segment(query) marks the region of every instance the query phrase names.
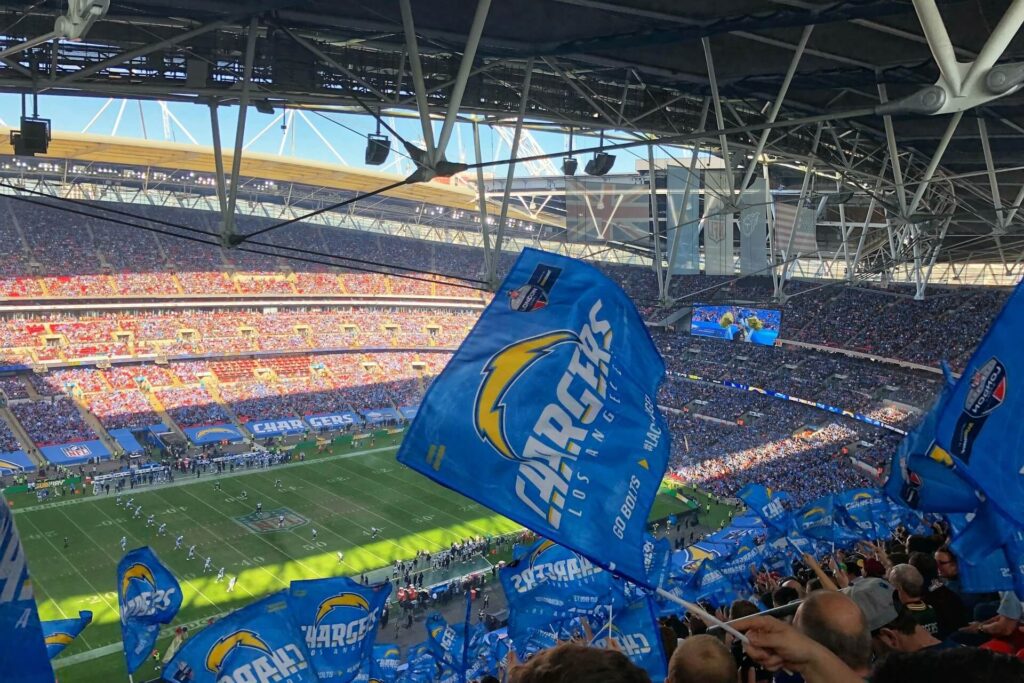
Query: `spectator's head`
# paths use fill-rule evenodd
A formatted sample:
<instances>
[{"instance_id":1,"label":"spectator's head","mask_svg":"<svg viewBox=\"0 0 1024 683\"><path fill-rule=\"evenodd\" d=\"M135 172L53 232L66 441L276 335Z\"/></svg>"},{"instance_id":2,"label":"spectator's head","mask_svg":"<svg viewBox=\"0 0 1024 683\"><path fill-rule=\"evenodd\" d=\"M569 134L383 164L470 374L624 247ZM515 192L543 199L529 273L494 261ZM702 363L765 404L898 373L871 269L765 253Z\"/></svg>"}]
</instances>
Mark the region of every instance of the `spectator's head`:
<instances>
[{"instance_id":1,"label":"spectator's head","mask_svg":"<svg viewBox=\"0 0 1024 683\"><path fill-rule=\"evenodd\" d=\"M756 614L760 611L754 603L747 600L736 600L730 605L729 616L731 620L733 620Z\"/></svg>"},{"instance_id":2,"label":"spectator's head","mask_svg":"<svg viewBox=\"0 0 1024 683\"><path fill-rule=\"evenodd\" d=\"M631 662L625 654L616 650L594 648L572 643L566 643L537 653L527 662L511 669L508 679L510 683L650 683L650 679L646 672Z\"/></svg>"},{"instance_id":3,"label":"spectator's head","mask_svg":"<svg viewBox=\"0 0 1024 683\"><path fill-rule=\"evenodd\" d=\"M863 612L872 638L872 648L877 656L882 657L894 652L913 652L936 643L935 639L918 623L900 601L897 592L892 585L880 579L867 578L844 590Z\"/></svg>"},{"instance_id":4,"label":"spectator's head","mask_svg":"<svg viewBox=\"0 0 1024 683\"><path fill-rule=\"evenodd\" d=\"M921 573L926 589L938 576L937 564L932 553L916 552L912 552L907 562Z\"/></svg>"},{"instance_id":5,"label":"spectator's head","mask_svg":"<svg viewBox=\"0 0 1024 683\"><path fill-rule=\"evenodd\" d=\"M905 547L908 554L916 552L921 552L930 555L934 553L939 548L941 544L937 543L935 539L929 536L911 535L906 540Z\"/></svg>"},{"instance_id":6,"label":"spectator's head","mask_svg":"<svg viewBox=\"0 0 1024 683\"><path fill-rule=\"evenodd\" d=\"M793 587L787 586L782 586L774 591L772 595L772 601L775 607L780 607L801 598L798 593Z\"/></svg>"},{"instance_id":7,"label":"spectator's head","mask_svg":"<svg viewBox=\"0 0 1024 683\"><path fill-rule=\"evenodd\" d=\"M871 683L934 683L938 681L956 681L960 683L1024 682L1024 660L978 648L962 647L939 650L926 649L911 653L898 653L888 657L876 667Z\"/></svg>"},{"instance_id":8,"label":"spectator's head","mask_svg":"<svg viewBox=\"0 0 1024 683\"><path fill-rule=\"evenodd\" d=\"M871 662L871 637L864 614L853 600L844 594L833 591L819 591L809 595L799 607L794 618L794 626L807 636L826 647L858 674L865 674L869 671Z\"/></svg>"},{"instance_id":9,"label":"spectator's head","mask_svg":"<svg viewBox=\"0 0 1024 683\"><path fill-rule=\"evenodd\" d=\"M698 635L684 640L676 649L670 661L666 683L734 683L737 679L737 664L730 650L718 639L708 635Z\"/></svg>"},{"instance_id":10,"label":"spectator's head","mask_svg":"<svg viewBox=\"0 0 1024 683\"><path fill-rule=\"evenodd\" d=\"M909 564L897 564L889 571L888 580L897 590L900 601L904 604L908 604L920 602L925 590L924 578L919 570Z\"/></svg>"},{"instance_id":11,"label":"spectator's head","mask_svg":"<svg viewBox=\"0 0 1024 683\"><path fill-rule=\"evenodd\" d=\"M948 545L944 545L934 552L934 557L937 567L938 576L944 579L954 579L958 578L958 562Z\"/></svg>"},{"instance_id":12,"label":"spectator's head","mask_svg":"<svg viewBox=\"0 0 1024 683\"><path fill-rule=\"evenodd\" d=\"M787 577L781 581L780 586L782 588L788 588L794 590L798 599L802 599L806 594L805 588L802 582L794 577Z\"/></svg>"}]
</instances>

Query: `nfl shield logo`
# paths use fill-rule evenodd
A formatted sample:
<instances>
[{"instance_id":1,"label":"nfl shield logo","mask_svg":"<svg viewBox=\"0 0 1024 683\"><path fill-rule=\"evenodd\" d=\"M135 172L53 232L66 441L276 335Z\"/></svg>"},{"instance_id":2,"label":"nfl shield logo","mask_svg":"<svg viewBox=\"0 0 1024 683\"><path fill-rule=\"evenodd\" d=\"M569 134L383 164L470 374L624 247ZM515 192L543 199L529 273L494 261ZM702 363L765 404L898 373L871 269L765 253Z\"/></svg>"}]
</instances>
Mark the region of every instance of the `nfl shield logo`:
<instances>
[{"instance_id":1,"label":"nfl shield logo","mask_svg":"<svg viewBox=\"0 0 1024 683\"><path fill-rule=\"evenodd\" d=\"M91 450L89 447L82 445L70 445L62 448L62 452L68 457L75 458L86 457L91 455Z\"/></svg>"}]
</instances>

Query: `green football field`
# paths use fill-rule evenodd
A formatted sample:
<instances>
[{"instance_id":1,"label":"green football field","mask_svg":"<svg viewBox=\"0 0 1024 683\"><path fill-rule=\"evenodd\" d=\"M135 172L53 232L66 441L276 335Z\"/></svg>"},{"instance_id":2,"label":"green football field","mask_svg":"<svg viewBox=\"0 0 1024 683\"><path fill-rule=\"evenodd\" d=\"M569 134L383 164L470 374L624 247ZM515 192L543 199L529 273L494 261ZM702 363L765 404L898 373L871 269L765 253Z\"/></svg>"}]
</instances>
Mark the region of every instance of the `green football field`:
<instances>
[{"instance_id":1,"label":"green football field","mask_svg":"<svg viewBox=\"0 0 1024 683\"><path fill-rule=\"evenodd\" d=\"M90 496L33 507L14 506L15 520L25 546L42 620L75 617L83 608L94 612L93 624L57 659L60 683L128 680L122 655L115 589L121 537L126 535L128 548L150 545L180 580L184 595L183 607L174 624L196 623L238 608L260 596L287 588L291 580L356 574L414 556L419 549L438 550L466 537L494 536L519 530L516 524L396 463L394 446L353 452L346 444L338 453L262 470L246 470L222 476L177 477L174 484L128 492L143 509L142 518L134 519L115 503L115 496ZM225 567L227 575L239 576L234 593L226 593L227 580L216 584L214 573L203 575L204 556L212 556L214 568ZM196 543L196 559L187 562L185 550L173 550L176 535L184 534L184 548ZM146 528L145 516L156 514L156 524L167 522L167 536L157 536L156 527ZM148 662L136 675L136 681L155 677L158 669ZM252 513L258 500L271 523L261 523ZM277 530L278 510L287 517L287 529ZM166 629L157 649L162 651L170 639ZM381 529L378 539L371 539L371 526ZM70 546L62 547L66 535Z\"/></svg>"}]
</instances>

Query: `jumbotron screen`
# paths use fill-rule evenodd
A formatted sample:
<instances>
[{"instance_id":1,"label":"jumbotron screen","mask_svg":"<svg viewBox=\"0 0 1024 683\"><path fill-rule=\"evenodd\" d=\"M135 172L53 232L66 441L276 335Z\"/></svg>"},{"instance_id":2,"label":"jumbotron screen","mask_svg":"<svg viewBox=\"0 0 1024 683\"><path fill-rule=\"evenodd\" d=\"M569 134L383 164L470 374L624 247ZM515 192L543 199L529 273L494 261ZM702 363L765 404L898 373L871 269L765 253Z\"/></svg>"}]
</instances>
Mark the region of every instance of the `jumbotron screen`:
<instances>
[{"instance_id":1,"label":"jumbotron screen","mask_svg":"<svg viewBox=\"0 0 1024 683\"><path fill-rule=\"evenodd\" d=\"M777 310L734 306L696 305L693 310L691 322L691 334L697 336L712 337L730 341L744 342L768 346L773 346L779 334L781 322L781 311Z\"/></svg>"}]
</instances>

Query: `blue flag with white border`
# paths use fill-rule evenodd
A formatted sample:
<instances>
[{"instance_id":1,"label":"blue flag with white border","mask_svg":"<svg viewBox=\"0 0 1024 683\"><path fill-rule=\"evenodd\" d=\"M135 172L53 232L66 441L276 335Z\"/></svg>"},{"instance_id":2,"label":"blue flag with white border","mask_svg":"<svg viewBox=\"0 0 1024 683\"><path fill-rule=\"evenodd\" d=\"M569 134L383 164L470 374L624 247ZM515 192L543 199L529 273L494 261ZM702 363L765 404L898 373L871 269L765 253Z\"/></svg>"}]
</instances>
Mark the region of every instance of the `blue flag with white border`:
<instances>
[{"instance_id":1,"label":"blue flag with white border","mask_svg":"<svg viewBox=\"0 0 1024 683\"><path fill-rule=\"evenodd\" d=\"M77 618L72 618L42 622L42 629L46 645L48 658L52 659L61 653L92 621L93 613L87 610L81 610Z\"/></svg>"},{"instance_id":2,"label":"blue flag with white border","mask_svg":"<svg viewBox=\"0 0 1024 683\"><path fill-rule=\"evenodd\" d=\"M117 594L127 669L130 674L136 671L151 653L158 637L161 625L169 623L180 609L183 597L180 585L172 573L149 547L143 547L129 551L123 556L117 567Z\"/></svg>"},{"instance_id":3,"label":"blue flag with white border","mask_svg":"<svg viewBox=\"0 0 1024 683\"><path fill-rule=\"evenodd\" d=\"M669 455L669 430L656 405L657 390L665 372L665 365L632 301L618 286L588 263L526 248L458 351L429 389L399 451L398 461L642 585L658 585L667 559L669 543L657 544L645 532L646 520L666 469Z\"/></svg>"},{"instance_id":4,"label":"blue flag with white border","mask_svg":"<svg viewBox=\"0 0 1024 683\"><path fill-rule=\"evenodd\" d=\"M306 645L320 679L345 683L369 667L381 612L391 592L391 585L365 586L347 577L334 577L322 579L297 581L291 582L288 593L289 612L294 623L303 633Z\"/></svg>"},{"instance_id":5,"label":"blue flag with white border","mask_svg":"<svg viewBox=\"0 0 1024 683\"><path fill-rule=\"evenodd\" d=\"M209 625L187 640L162 671L163 680L176 683L237 683L243 681L273 681L277 683L315 683L319 680L301 632L289 616L288 599L284 590L250 604Z\"/></svg>"},{"instance_id":6,"label":"blue flag with white border","mask_svg":"<svg viewBox=\"0 0 1024 683\"><path fill-rule=\"evenodd\" d=\"M4 634L0 641L0 667L5 683L35 683L54 680L43 636L26 559L11 511L2 495L0 495L0 555L3 559L3 569L0 573L0 633Z\"/></svg>"}]
</instances>

